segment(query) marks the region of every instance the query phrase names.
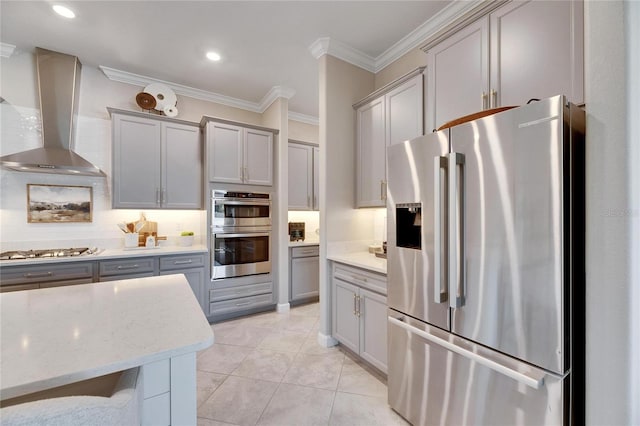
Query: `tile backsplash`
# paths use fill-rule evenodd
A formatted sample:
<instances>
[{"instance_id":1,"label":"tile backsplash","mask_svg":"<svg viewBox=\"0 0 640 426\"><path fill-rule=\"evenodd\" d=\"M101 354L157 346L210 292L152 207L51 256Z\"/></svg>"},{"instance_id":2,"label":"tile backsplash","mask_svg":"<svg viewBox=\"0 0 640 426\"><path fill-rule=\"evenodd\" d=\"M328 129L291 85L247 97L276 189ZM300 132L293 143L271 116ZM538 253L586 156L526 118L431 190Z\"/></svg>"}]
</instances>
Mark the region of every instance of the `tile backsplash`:
<instances>
[{"instance_id":1,"label":"tile backsplash","mask_svg":"<svg viewBox=\"0 0 640 426\"><path fill-rule=\"evenodd\" d=\"M96 246L104 248L120 247L123 243L123 234L116 226L117 222L138 220L141 211L116 209L111 209L111 120L78 115L75 151L104 171L108 177L91 177L18 172L0 169L0 250L29 249L75 246ZM93 211L91 223L27 223L27 184L78 185L93 187ZM11 105L5 102L0 105L0 118L2 126L0 133L0 156L42 146L39 110ZM148 220L158 222L158 234L174 238L182 231L193 231L196 235L196 242L206 242L206 212L199 210L149 210L144 212Z\"/></svg>"}]
</instances>

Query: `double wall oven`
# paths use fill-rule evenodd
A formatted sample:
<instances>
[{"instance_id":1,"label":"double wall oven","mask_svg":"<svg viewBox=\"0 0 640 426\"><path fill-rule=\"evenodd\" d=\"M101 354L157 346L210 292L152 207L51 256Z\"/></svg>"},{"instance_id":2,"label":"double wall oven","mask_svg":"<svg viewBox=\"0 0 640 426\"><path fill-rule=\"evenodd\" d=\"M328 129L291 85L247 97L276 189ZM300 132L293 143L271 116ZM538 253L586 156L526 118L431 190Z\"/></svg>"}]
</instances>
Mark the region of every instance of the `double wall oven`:
<instances>
[{"instance_id":1,"label":"double wall oven","mask_svg":"<svg viewBox=\"0 0 640 426\"><path fill-rule=\"evenodd\" d=\"M211 226L212 230L211 243L212 280L258 274L271 273L271 233L272 229L271 212L271 193L262 193L212 190Z\"/></svg>"}]
</instances>

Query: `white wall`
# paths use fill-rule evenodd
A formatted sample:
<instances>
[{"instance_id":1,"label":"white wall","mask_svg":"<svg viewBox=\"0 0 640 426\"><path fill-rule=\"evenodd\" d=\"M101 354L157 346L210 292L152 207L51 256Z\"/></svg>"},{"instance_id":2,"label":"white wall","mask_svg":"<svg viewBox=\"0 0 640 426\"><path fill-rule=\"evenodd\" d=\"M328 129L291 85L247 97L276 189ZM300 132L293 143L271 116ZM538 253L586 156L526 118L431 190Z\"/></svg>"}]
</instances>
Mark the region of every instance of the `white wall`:
<instances>
[{"instance_id":1,"label":"white wall","mask_svg":"<svg viewBox=\"0 0 640 426\"><path fill-rule=\"evenodd\" d=\"M631 286L628 301L628 308L631 314L629 319L631 328L629 351L630 355L630 376L629 398L631 409L629 424L640 425L640 288L640 262L636 261L640 258L640 190L640 169L638 165L640 161L640 120L634 119L640 116L640 2L631 1L625 3L625 40L627 59L626 75L627 87L627 143L629 150L627 165L630 172L628 191L633 213L629 240L630 259L636 259L630 263L630 278Z\"/></svg>"},{"instance_id":2,"label":"white wall","mask_svg":"<svg viewBox=\"0 0 640 426\"><path fill-rule=\"evenodd\" d=\"M630 273L632 266L638 259L632 257L630 242L637 241L640 216L637 203L638 178L630 179L630 171L639 166L637 162L632 165L627 161L633 149L637 150L638 141L629 139L627 122L638 122L638 116L628 116L626 63L625 52L625 24L624 2L586 1L585 7L585 91L587 117L586 250L586 419L589 425L631 425L631 414L640 404L637 393L634 398L632 391L632 372L639 367L631 365L631 350L638 347L637 324L632 323L639 307L629 303L639 284ZM629 194L634 194L636 205L632 203ZM637 82L639 77L636 73L630 80Z\"/></svg>"},{"instance_id":3,"label":"white wall","mask_svg":"<svg viewBox=\"0 0 640 426\"><path fill-rule=\"evenodd\" d=\"M288 100L284 98L278 98L263 113L263 125L281 130L274 143L275 156L274 165L274 186L276 193L272 203L274 207L273 212L273 241L279 249L273 255L272 263L275 267L274 275L278 291L278 311L287 311L289 307L289 285L287 218L286 213L288 209L288 167L284 166L288 164Z\"/></svg>"}]
</instances>

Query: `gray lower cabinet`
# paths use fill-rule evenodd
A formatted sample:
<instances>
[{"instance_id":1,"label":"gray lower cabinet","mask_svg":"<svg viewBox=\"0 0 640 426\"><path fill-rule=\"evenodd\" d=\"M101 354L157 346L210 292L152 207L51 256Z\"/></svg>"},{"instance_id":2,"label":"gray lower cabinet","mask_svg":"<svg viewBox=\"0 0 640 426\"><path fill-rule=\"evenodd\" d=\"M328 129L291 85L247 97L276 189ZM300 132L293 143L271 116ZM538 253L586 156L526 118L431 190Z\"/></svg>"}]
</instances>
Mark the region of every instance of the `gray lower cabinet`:
<instances>
[{"instance_id":1,"label":"gray lower cabinet","mask_svg":"<svg viewBox=\"0 0 640 426\"><path fill-rule=\"evenodd\" d=\"M197 299L206 315L209 311L209 299L205 295L205 281L206 253L186 254L158 256L116 258L97 261L77 261L65 263L57 263L33 265L3 266L0 275L0 292L27 290L52 287L129 279L172 274L184 274ZM271 283L269 283L269 293L271 290Z\"/></svg>"},{"instance_id":2,"label":"gray lower cabinet","mask_svg":"<svg viewBox=\"0 0 640 426\"><path fill-rule=\"evenodd\" d=\"M205 310L210 321L218 321L267 310L272 309L275 303L275 298L273 288L273 283L271 274L257 275L210 281L207 286L208 298L209 303L208 310Z\"/></svg>"},{"instance_id":3,"label":"gray lower cabinet","mask_svg":"<svg viewBox=\"0 0 640 426\"><path fill-rule=\"evenodd\" d=\"M334 263L332 277L333 299L333 336L343 345L383 372L387 373L387 317L386 276L350 266Z\"/></svg>"},{"instance_id":4,"label":"gray lower cabinet","mask_svg":"<svg viewBox=\"0 0 640 426\"><path fill-rule=\"evenodd\" d=\"M135 258L113 259L99 262L99 277L98 281L102 282L135 278L148 277L158 275L157 261L157 257L137 257Z\"/></svg>"},{"instance_id":5,"label":"gray lower cabinet","mask_svg":"<svg viewBox=\"0 0 640 426\"><path fill-rule=\"evenodd\" d=\"M68 263L58 263L35 265L7 267L2 267L0 292L3 292L36 289L49 287L69 285L89 283L93 282L95 262L70 262Z\"/></svg>"},{"instance_id":6,"label":"gray lower cabinet","mask_svg":"<svg viewBox=\"0 0 640 426\"><path fill-rule=\"evenodd\" d=\"M160 258L160 275L184 274L203 311L206 312L208 308L204 302L205 262L205 254L194 254L192 255L183 255L165 256Z\"/></svg>"},{"instance_id":7,"label":"gray lower cabinet","mask_svg":"<svg viewBox=\"0 0 640 426\"><path fill-rule=\"evenodd\" d=\"M303 247L292 247L290 250L290 273L289 277L290 281L290 303L293 304L310 301L318 300L319 294L319 246L305 246Z\"/></svg>"}]
</instances>

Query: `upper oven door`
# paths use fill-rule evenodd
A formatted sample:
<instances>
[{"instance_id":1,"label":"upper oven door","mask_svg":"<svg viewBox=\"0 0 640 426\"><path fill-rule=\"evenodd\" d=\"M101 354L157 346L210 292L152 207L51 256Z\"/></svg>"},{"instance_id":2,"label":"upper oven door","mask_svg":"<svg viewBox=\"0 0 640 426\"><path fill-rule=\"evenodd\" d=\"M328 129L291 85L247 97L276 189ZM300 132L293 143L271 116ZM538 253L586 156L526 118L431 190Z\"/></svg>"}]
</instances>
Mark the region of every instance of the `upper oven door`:
<instances>
[{"instance_id":1,"label":"upper oven door","mask_svg":"<svg viewBox=\"0 0 640 426\"><path fill-rule=\"evenodd\" d=\"M271 201L262 199L226 199L214 198L212 201L212 224L214 228L229 227L262 226L271 226Z\"/></svg>"}]
</instances>

